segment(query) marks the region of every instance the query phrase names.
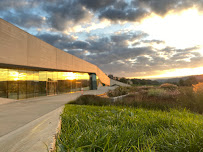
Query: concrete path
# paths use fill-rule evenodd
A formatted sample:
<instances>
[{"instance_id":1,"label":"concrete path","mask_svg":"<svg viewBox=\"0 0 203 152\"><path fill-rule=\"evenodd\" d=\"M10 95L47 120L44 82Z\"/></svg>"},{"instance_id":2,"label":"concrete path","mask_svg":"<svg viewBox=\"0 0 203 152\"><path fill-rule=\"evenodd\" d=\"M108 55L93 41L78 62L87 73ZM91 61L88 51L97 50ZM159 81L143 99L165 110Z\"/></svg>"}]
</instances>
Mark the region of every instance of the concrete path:
<instances>
[{"instance_id":1,"label":"concrete path","mask_svg":"<svg viewBox=\"0 0 203 152\"><path fill-rule=\"evenodd\" d=\"M53 141L53 137L56 132L57 127L59 120L59 116L63 108L64 104L75 99L81 95L79 91L78 93L64 94L55 96L41 97L23 100L11 103L0 105L0 152L30 152L34 151L39 152L46 152L51 146L51 142ZM84 94L101 94L107 91L113 87L102 87L98 90L85 91Z\"/></svg>"}]
</instances>

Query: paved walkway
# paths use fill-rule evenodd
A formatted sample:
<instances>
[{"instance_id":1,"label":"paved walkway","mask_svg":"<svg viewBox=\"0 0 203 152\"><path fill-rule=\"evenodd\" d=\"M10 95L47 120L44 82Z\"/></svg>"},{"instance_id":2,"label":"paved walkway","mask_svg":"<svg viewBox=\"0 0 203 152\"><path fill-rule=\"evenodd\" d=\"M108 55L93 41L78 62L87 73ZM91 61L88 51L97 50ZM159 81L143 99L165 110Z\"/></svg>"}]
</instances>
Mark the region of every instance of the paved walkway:
<instances>
[{"instance_id":1,"label":"paved walkway","mask_svg":"<svg viewBox=\"0 0 203 152\"><path fill-rule=\"evenodd\" d=\"M64 104L75 99L81 95L79 91L78 93L64 94L55 96L41 97L23 100L11 103L0 105L0 152L30 152L34 151L39 152L45 152L50 149L54 134L55 134L56 130L59 120L59 116L63 108ZM113 89L110 87L102 87L98 90L85 91L84 94L101 94L105 92L109 89Z\"/></svg>"}]
</instances>

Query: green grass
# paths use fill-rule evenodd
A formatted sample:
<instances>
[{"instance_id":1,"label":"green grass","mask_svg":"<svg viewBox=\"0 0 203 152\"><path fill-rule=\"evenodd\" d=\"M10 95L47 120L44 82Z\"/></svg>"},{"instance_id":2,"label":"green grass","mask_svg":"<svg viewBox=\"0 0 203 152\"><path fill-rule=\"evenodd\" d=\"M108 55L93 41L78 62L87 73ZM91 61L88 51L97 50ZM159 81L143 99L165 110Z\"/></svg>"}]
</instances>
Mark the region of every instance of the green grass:
<instances>
[{"instance_id":1,"label":"green grass","mask_svg":"<svg viewBox=\"0 0 203 152\"><path fill-rule=\"evenodd\" d=\"M171 110L171 111L148 110L140 108L121 107L111 106L99 106L73 105L65 105L64 113L61 115L62 119L62 129L57 141L57 151L97 151L122 152L130 151L147 152L151 151L168 152L184 152L188 151L195 152L203 151L203 116L199 114L196 114L186 111Z\"/></svg>"}]
</instances>

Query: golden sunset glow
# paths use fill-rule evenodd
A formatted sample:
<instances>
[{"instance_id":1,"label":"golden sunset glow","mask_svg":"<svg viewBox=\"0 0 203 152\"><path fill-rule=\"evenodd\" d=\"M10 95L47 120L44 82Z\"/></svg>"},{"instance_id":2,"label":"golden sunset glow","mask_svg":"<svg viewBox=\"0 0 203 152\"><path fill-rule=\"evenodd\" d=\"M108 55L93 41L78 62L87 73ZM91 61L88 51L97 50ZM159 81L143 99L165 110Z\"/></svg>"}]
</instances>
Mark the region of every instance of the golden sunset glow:
<instances>
[{"instance_id":1,"label":"golden sunset glow","mask_svg":"<svg viewBox=\"0 0 203 152\"><path fill-rule=\"evenodd\" d=\"M142 79L145 78L149 79L152 78L163 78L178 77L183 76L194 75L198 75L203 74L203 67L199 67L197 68L191 68L177 69L167 70L160 72L160 75L153 75L141 77L135 77L138 78ZM129 77L132 78L134 77Z\"/></svg>"},{"instance_id":2,"label":"golden sunset glow","mask_svg":"<svg viewBox=\"0 0 203 152\"><path fill-rule=\"evenodd\" d=\"M57 80L58 78L62 80L89 80L89 74L87 73L82 73L66 72L47 72L47 75L45 71L41 71L43 72L40 72L40 81L46 81L47 79L48 78L52 80ZM33 72L26 71L22 72L20 72L13 70L9 70L7 71L6 70L4 76L8 74L6 73L8 72L9 79L10 81L27 80L33 80L39 81L39 75L38 71L35 75Z\"/></svg>"}]
</instances>

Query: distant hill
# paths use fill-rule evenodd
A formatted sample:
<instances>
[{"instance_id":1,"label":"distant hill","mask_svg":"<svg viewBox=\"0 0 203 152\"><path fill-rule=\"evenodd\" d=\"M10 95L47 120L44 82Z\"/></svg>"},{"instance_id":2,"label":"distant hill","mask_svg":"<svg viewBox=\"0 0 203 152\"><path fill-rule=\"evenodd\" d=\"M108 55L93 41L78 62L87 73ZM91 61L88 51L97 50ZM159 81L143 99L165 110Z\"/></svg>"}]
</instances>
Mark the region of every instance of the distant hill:
<instances>
[{"instance_id":1,"label":"distant hill","mask_svg":"<svg viewBox=\"0 0 203 152\"><path fill-rule=\"evenodd\" d=\"M203 75L193 75L189 76L179 77L173 78L159 79L157 79L155 80L161 83L167 83L165 82L172 83L177 83L181 80L179 79L186 80L191 77L195 77L196 78L198 82L203 82Z\"/></svg>"}]
</instances>

